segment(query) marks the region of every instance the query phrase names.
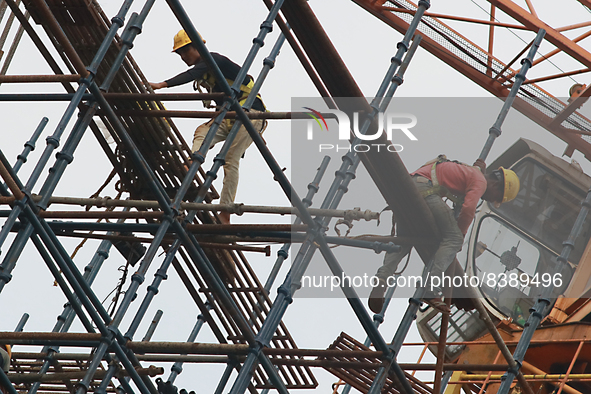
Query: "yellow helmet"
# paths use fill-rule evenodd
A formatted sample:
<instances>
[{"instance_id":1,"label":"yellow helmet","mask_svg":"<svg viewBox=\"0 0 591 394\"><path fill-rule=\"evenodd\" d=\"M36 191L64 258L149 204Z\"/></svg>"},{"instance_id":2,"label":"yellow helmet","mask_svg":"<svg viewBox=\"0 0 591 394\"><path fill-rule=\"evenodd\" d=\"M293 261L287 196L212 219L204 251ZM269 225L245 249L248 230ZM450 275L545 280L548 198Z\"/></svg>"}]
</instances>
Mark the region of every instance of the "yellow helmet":
<instances>
[{"instance_id":1,"label":"yellow helmet","mask_svg":"<svg viewBox=\"0 0 591 394\"><path fill-rule=\"evenodd\" d=\"M502 202L504 203L513 200L517 195L519 191L520 187L520 182L518 177L514 171L510 170L500 167L499 170L501 170L503 174L504 182L504 189L503 198Z\"/></svg>"},{"instance_id":2,"label":"yellow helmet","mask_svg":"<svg viewBox=\"0 0 591 394\"><path fill-rule=\"evenodd\" d=\"M192 42L185 30L181 30L174 36L173 43L173 48L172 52L176 52L179 49L191 43ZM207 42L203 39L202 38L203 44Z\"/></svg>"}]
</instances>

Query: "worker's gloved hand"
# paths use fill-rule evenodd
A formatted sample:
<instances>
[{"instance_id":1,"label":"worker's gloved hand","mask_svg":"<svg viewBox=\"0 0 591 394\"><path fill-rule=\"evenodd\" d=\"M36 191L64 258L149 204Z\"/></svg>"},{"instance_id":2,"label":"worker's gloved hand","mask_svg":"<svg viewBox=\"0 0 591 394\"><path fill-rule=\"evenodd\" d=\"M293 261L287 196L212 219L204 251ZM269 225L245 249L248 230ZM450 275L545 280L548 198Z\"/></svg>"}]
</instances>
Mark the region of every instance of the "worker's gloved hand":
<instances>
[{"instance_id":1,"label":"worker's gloved hand","mask_svg":"<svg viewBox=\"0 0 591 394\"><path fill-rule=\"evenodd\" d=\"M163 382L161 378L157 378L156 380L158 391L161 394L177 394L177 387L172 384L171 382L167 381L168 382Z\"/></svg>"},{"instance_id":2,"label":"worker's gloved hand","mask_svg":"<svg viewBox=\"0 0 591 394\"><path fill-rule=\"evenodd\" d=\"M473 166L480 168L481 172L484 173L485 173L486 169L486 165L483 159L478 159L474 162Z\"/></svg>"},{"instance_id":3,"label":"worker's gloved hand","mask_svg":"<svg viewBox=\"0 0 591 394\"><path fill-rule=\"evenodd\" d=\"M193 391L191 391L188 393L187 392L185 389L181 389L180 392L180 394L194 394L196 393Z\"/></svg>"}]
</instances>

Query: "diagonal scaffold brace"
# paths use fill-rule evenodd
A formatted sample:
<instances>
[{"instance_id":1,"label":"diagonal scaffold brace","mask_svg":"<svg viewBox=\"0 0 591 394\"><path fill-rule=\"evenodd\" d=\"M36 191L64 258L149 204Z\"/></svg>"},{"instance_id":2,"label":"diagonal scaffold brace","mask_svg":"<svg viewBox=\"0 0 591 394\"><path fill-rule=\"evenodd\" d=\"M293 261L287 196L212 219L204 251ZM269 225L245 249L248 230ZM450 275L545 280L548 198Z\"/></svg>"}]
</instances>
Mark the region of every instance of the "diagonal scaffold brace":
<instances>
[{"instance_id":1,"label":"diagonal scaffold brace","mask_svg":"<svg viewBox=\"0 0 591 394\"><path fill-rule=\"evenodd\" d=\"M500 394L508 394L511 389L511 386L523 362L526 353L535 332L542 320L550 310L552 296L555 289L553 286L545 287L540 297L530 310L530 314L525 324L523 332L516 347L513 355L514 363L514 367L510 368L503 377L498 392ZM575 245L575 241L581 232L591 206L591 190L589 190L586 197L581 203L581 209L577 217L567 240L563 242L563 248L560 255L556 257L553 273L561 274L568 263L569 256Z\"/></svg>"},{"instance_id":2,"label":"diagonal scaffold brace","mask_svg":"<svg viewBox=\"0 0 591 394\"><path fill-rule=\"evenodd\" d=\"M232 389L232 393L244 392L261 351L274 331L291 300L292 286L290 277L288 277L288 285L280 287L279 292L280 303L276 300L257 338L257 346L252 348ZM292 203L302 214L302 220L312 228L309 239L314 239L319 234L318 226L306 212L301 201L293 191L290 184L259 136L249 123L247 118L239 106L235 105L234 109L240 118L244 121L248 131L281 185L284 191L291 199ZM379 348L387 350L387 346L377 331L365 309L354 291L350 288L343 288L348 299L363 325L374 342L380 344ZM169 0L169 4L179 19L183 27L200 51L206 52L206 48L199 42L197 33L178 2ZM334 273L342 272L342 270L321 236L317 240L325 258L329 263ZM389 84L401 60L400 56L385 81ZM402 373L402 384L406 383L405 390L412 390ZM402 53L406 52L408 45L402 45ZM333 199L334 195L325 204L330 205ZM225 86L226 93L230 94L229 86ZM374 108L376 114L379 110L376 103ZM371 120L364 125L366 131ZM215 73L220 72L209 64ZM309 258L312 254L304 253ZM383 87L382 94L387 89ZM300 260L306 260L301 257Z\"/></svg>"},{"instance_id":3,"label":"diagonal scaffold brace","mask_svg":"<svg viewBox=\"0 0 591 394\"><path fill-rule=\"evenodd\" d=\"M168 249L166 256L152 283L148 288L148 291L125 336L131 340L149 306L152 299L156 294L161 283L166 277L166 273L176 254L182 242L177 239ZM175 207L180 208L182 198L178 196L184 193L202 163L217 129L229 107L229 102L225 101L220 119L219 115L212 125L204 142L198 152L193 155L195 159L184 181L181 191L173 203ZM201 191L193 202L200 203L205 199L206 193L223 163L226 155L242 123L239 119L234 124L223 145L222 149L215 159L212 169L208 172L205 180L201 187ZM283 34L279 36L270 54L263 62L264 66L256 80L247 99L243 108L250 109L256 97L270 70L274 65L284 40ZM206 320L203 313L207 313L211 308L209 302L202 303L206 309L199 315L196 323L186 342L194 342ZM234 88L239 89L241 80L246 74L254 59L250 55L241 68L241 71L236 79ZM168 382L173 383L178 375L182 372L182 362L178 361L172 366ZM187 224L191 223L197 212L196 210L190 210L183 222ZM237 363L233 361L229 363L230 370L237 367ZM220 384L225 380L221 379Z\"/></svg>"},{"instance_id":4,"label":"diagonal scaffold brace","mask_svg":"<svg viewBox=\"0 0 591 394\"><path fill-rule=\"evenodd\" d=\"M20 206L29 222L21 238L28 238L33 230L37 232L32 238L73 307L85 326L91 333L95 330L83 313L80 306L80 301L90 314L94 322L105 337L104 345L110 343L112 335L119 336L118 340L124 341L114 328L109 329L104 325L110 321L110 317L90 289L51 230L43 220L36 216L37 207L30 201L21 201ZM49 198L66 165L72 161L72 155L90 120L96 106L92 103L91 110L87 110L84 115L79 118L70 137L66 143L64 150L58 154L58 159L50 176L42 188L42 192L45 198ZM115 74L116 70L123 61L126 53L135 37L141 30L141 24L153 4L153 0L149 0L145 5L140 14L133 14L123 37L130 40L125 40L118 56L103 84L106 90ZM123 18L132 1L126 1L117 15L112 21L112 26L88 69L89 76L81 81L79 92L83 92L89 85L94 84L93 79L99 64L103 58L118 28L123 25ZM138 364L134 356L127 356L122 347L116 342L111 345L141 391L145 393L156 393L155 389L147 379L140 378L135 371L133 363ZM69 107L52 139L48 139L48 149L57 147L58 136L63 131L77 104L82 99L80 95ZM73 296L67 289L60 272L51 261L53 257L75 291L80 300ZM89 371L78 387L79 392L85 392L88 388L88 382L92 377L93 367ZM39 164L36 168L37 174L42 167ZM33 184L38 176L32 176ZM43 248L43 243L48 249L47 253ZM22 190L31 190L26 185ZM128 385L126 391L132 392ZM40 205L47 203L42 201ZM44 165L43 160L39 163Z\"/></svg>"},{"instance_id":5,"label":"diagonal scaffold brace","mask_svg":"<svg viewBox=\"0 0 591 394\"><path fill-rule=\"evenodd\" d=\"M501 127L513 103L522 84L525 80L526 73L532 67L533 59L541 44L546 32L544 29L540 29L537 34L527 55L521 62L522 68L515 77L515 81L509 94L495 122L489 131L489 136L479 156L479 159L485 161L496 138L500 136L501 132ZM509 366L506 376L512 382L516 377L522 389L528 394L533 394L533 391L520 370L521 363L525 354L525 350L520 360L517 347L513 357L492 321L488 312L474 290L470 289L474 304L487 328L500 349L501 353L507 362ZM500 388L498 393L503 393ZM537 325L532 329L535 331ZM526 345L529 346L529 340Z\"/></svg>"},{"instance_id":6,"label":"diagonal scaffold brace","mask_svg":"<svg viewBox=\"0 0 591 394\"><path fill-rule=\"evenodd\" d=\"M485 160L495 140L501 133L501 127L509 111L529 68L545 34L545 32L542 28L538 33L526 58L522 59L522 68L515 78L515 82L509 94L504 103L495 123L489 130L489 136L479 157L480 159ZM402 319L391 343L390 347L394 353L398 354L413 322L416 318L424 289L419 288L411 299L409 299L409 305ZM482 313L487 313L476 293L472 292L471 297L477 305L477 309ZM522 375L518 374L520 382L524 390L529 394L533 394ZM492 322L486 327L492 332L495 339L500 338ZM507 351L502 352L506 359L510 354L506 347L502 342L496 342ZM424 267L423 278L430 269L432 261ZM376 381L385 379L385 376L379 374ZM512 357L509 361L510 365L514 364ZM484 317L485 323L491 320Z\"/></svg>"},{"instance_id":7,"label":"diagonal scaffold brace","mask_svg":"<svg viewBox=\"0 0 591 394\"><path fill-rule=\"evenodd\" d=\"M171 224L177 233L192 260L196 263L205 279L217 293L222 303L231 311L235 321L242 331L247 342L254 344L254 335L215 270L196 240L191 234L187 234L183 225L174 219L177 210L175 206L171 206L158 181L150 171L139 151L119 121L116 115L96 85L91 85L90 89L120 136L125 144L129 146L132 159L138 166L141 173L147 178L150 187L160 202L164 213L162 225L157 232L155 239L161 239ZM230 99L231 107L242 114L242 120L250 131L254 129L236 99L237 94L228 86L214 62L206 48L202 45L194 28L185 14L187 22L181 17L183 26L193 40L195 46L199 49L218 79L224 82L225 92ZM114 323L118 324L129 303L128 299L134 295L145 274L145 270L152 259L155 250L151 247L146 253L139 269L140 273L132 277L133 285L130 292L126 293L122 306L113 319ZM270 377L274 385L283 393L288 393L284 385L270 361L265 355L261 355L261 363ZM262 46L262 40L272 25L274 16L272 12L269 20L264 22L261 32L255 40L258 46ZM184 190L183 184L177 193L181 195ZM250 52L253 59L256 52ZM275 163L280 174L282 172ZM192 30L185 25L191 25ZM180 201L178 197L174 201ZM279 10L277 6L275 13Z\"/></svg>"}]
</instances>

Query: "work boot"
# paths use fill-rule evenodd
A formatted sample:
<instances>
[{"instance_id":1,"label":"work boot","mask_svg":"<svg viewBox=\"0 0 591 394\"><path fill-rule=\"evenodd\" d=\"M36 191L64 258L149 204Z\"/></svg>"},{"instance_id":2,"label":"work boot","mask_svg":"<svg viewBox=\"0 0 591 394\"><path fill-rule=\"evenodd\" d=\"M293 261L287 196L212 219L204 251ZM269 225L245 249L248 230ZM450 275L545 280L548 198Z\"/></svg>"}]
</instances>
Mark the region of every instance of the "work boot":
<instances>
[{"instance_id":1,"label":"work boot","mask_svg":"<svg viewBox=\"0 0 591 394\"><path fill-rule=\"evenodd\" d=\"M426 292L422 301L426 303L439 312L445 314L449 314L451 311L450 307L447 304L444 298L442 290L438 287L434 287L432 291L428 291Z\"/></svg>"},{"instance_id":2,"label":"work boot","mask_svg":"<svg viewBox=\"0 0 591 394\"><path fill-rule=\"evenodd\" d=\"M385 301L384 296L386 289L386 282L380 278L378 286L374 287L371 292L368 301L368 305L371 311L377 314L381 312Z\"/></svg>"}]
</instances>

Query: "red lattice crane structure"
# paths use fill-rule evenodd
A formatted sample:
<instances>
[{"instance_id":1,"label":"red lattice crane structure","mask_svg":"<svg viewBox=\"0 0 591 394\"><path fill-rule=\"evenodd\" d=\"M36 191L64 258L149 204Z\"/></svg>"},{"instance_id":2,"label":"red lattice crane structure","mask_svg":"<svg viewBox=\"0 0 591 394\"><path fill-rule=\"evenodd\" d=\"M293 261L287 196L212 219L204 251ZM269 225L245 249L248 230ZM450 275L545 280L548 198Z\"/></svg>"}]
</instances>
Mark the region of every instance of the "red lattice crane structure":
<instances>
[{"instance_id":1,"label":"red lattice crane structure","mask_svg":"<svg viewBox=\"0 0 591 394\"><path fill-rule=\"evenodd\" d=\"M585 87L578 97L569 103L555 97L565 97L574 80L565 82L569 85L561 91L552 93L541 86L550 81L563 81L576 75L584 76L591 66L591 52L584 47L584 39L591 35L591 22L583 18L590 16L589 10L590 2L585 0L564 2L552 5L551 11L567 16L573 23L550 25L536 9L532 1L492 0L488 2L457 2L453 5L434 3L430 11L426 13L418 29L423 36L422 47L492 94L501 98L507 96L519 67L518 61L531 43L538 30L542 28L546 30L545 43L539 58L534 61L534 66L541 63L567 62L572 70L556 72L556 67L537 67L524 83L514 104L515 108L568 144L566 153L570 155L575 150L581 151L587 158L591 158L591 146L589 142L590 122L576 111L591 96L591 89ZM399 32L405 32L416 8L416 4L403 0L387 1L353 0L359 5ZM508 31L520 38L512 41L504 39L502 43L498 36ZM474 17L468 13L475 10L479 16ZM487 31L479 30L474 26L484 26ZM446 12L433 11L438 7Z\"/></svg>"}]
</instances>

